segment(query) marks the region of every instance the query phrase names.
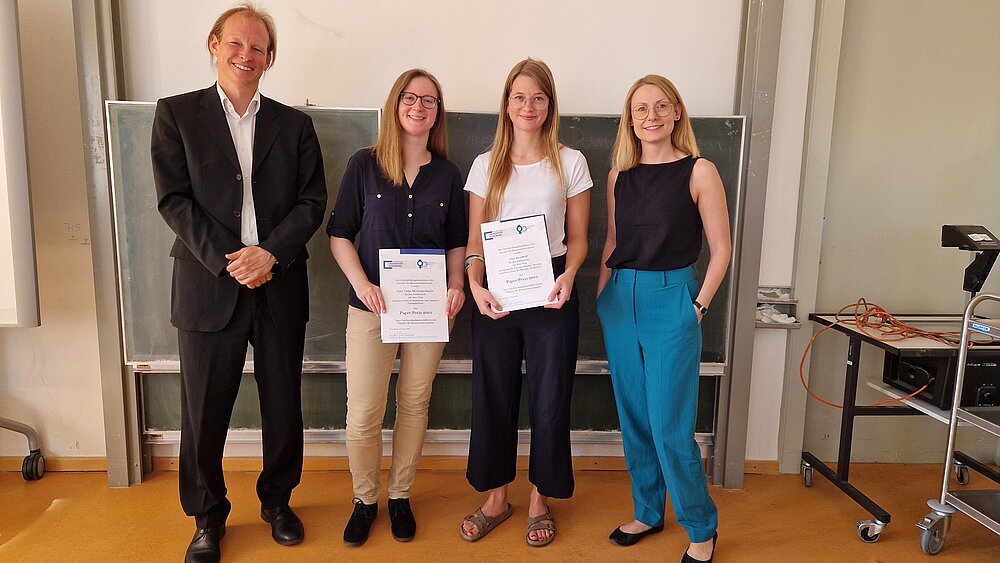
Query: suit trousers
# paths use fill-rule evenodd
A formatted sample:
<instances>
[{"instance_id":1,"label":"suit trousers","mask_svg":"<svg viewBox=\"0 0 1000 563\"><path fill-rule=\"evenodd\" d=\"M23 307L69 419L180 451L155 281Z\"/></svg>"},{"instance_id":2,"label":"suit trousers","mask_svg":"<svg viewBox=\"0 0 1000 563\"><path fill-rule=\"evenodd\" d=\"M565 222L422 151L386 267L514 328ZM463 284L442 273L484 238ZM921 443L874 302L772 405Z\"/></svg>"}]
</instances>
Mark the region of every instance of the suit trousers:
<instances>
[{"instance_id":1,"label":"suit trousers","mask_svg":"<svg viewBox=\"0 0 1000 563\"><path fill-rule=\"evenodd\" d=\"M472 378L472 418L467 480L478 491L483 492L509 484L515 479L523 360L528 393L531 436L529 459L529 479L544 497L569 498L573 495L574 485L570 439L570 407L578 347L579 323L579 301L575 286L571 297L559 310L540 307L514 311L496 321L483 315L473 306L472 319L473 370ZM565 269L565 256L553 259L554 275L559 276Z\"/></svg>"},{"instance_id":2,"label":"suit trousers","mask_svg":"<svg viewBox=\"0 0 1000 563\"><path fill-rule=\"evenodd\" d=\"M219 332L178 331L182 386L181 391L182 421L179 480L181 504L186 514L194 516L198 527L214 527L225 523L230 510L222 467L223 453L231 416L241 381L248 343L254 347L254 375L257 385L260 405L263 451L263 469L257 481L257 493L263 508L270 508L288 504L293 489L300 481L303 458L303 427L301 403L301 380L305 324L299 330L279 332L274 323L263 288L252 290L241 286L234 315L227 326Z\"/></svg>"},{"instance_id":3,"label":"suit trousers","mask_svg":"<svg viewBox=\"0 0 1000 563\"><path fill-rule=\"evenodd\" d=\"M446 343L382 343L380 318L368 311L349 306L346 336L347 392L346 442L353 483L354 496L366 504L377 503L380 487L380 463L383 451L382 428L387 402L388 388L393 364L398 352L401 357L396 387L396 415L392 438L392 464L388 475L387 490L390 499L409 498L423 447L433 383Z\"/></svg>"},{"instance_id":4,"label":"suit trousers","mask_svg":"<svg viewBox=\"0 0 1000 563\"><path fill-rule=\"evenodd\" d=\"M663 523L666 495L668 491L677 521L686 531L692 543L712 539L717 525L717 510L709 494L699 449L694 439L702 339L700 326L692 303L699 289L694 267L687 268L664 271L616 269L597 300L597 312L602 324L622 435L627 467L631 477L635 518L651 527Z\"/></svg>"}]
</instances>

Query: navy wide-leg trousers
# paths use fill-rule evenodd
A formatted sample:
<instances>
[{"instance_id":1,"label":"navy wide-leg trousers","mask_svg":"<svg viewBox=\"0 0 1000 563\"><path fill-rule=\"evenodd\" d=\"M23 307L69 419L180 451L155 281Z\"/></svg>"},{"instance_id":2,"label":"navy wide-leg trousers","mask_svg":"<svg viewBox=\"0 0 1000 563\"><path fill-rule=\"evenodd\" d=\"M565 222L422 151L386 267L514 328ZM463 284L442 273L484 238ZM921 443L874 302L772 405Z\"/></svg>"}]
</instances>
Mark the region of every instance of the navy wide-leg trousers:
<instances>
[{"instance_id":1,"label":"navy wide-leg trousers","mask_svg":"<svg viewBox=\"0 0 1000 563\"><path fill-rule=\"evenodd\" d=\"M515 311L497 320L481 315L473 304L472 335L473 355L472 394L472 420L467 479L476 490L482 492L508 484L514 480L516 469L518 420L522 378L521 369L522 357L526 365L524 378L528 391L531 437L529 464L529 481L537 487L541 495L556 498L570 498L574 490L570 436L570 407L578 347L579 323L579 300L575 288L561 309L535 308ZM553 258L554 275L559 276L565 269L565 257Z\"/></svg>"}]
</instances>

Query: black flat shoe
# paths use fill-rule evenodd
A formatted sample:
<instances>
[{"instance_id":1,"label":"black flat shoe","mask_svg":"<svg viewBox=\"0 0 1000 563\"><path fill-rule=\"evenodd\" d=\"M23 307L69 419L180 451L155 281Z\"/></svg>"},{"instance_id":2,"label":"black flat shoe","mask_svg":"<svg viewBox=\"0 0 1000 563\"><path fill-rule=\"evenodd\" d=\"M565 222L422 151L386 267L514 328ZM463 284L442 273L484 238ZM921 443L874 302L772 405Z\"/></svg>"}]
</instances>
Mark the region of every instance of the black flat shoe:
<instances>
[{"instance_id":1,"label":"black flat shoe","mask_svg":"<svg viewBox=\"0 0 1000 563\"><path fill-rule=\"evenodd\" d=\"M388 499L388 510L391 523L392 536L398 541L403 542L408 542L412 540L415 535L416 525L408 498L396 499Z\"/></svg>"},{"instance_id":2,"label":"black flat shoe","mask_svg":"<svg viewBox=\"0 0 1000 563\"><path fill-rule=\"evenodd\" d=\"M354 510L344 530L344 543L349 546L356 547L363 545L367 541L370 530L376 518L378 508L377 503L370 504L364 504L360 499L354 498Z\"/></svg>"},{"instance_id":3,"label":"black flat shoe","mask_svg":"<svg viewBox=\"0 0 1000 563\"><path fill-rule=\"evenodd\" d=\"M696 559L692 557L685 551L684 555L680 563L711 563L714 557L714 553L717 547L718 535L716 531L713 538L712 552L708 560L702 560Z\"/></svg>"},{"instance_id":4,"label":"black flat shoe","mask_svg":"<svg viewBox=\"0 0 1000 563\"><path fill-rule=\"evenodd\" d=\"M185 563L216 563L220 561L221 555L221 548L220 543L225 534L225 524L218 527L201 528L197 530L186 552L184 559Z\"/></svg>"},{"instance_id":5,"label":"black flat shoe","mask_svg":"<svg viewBox=\"0 0 1000 563\"><path fill-rule=\"evenodd\" d=\"M661 532L665 529L663 524L660 525L655 526L645 531L637 533L629 533L622 531L620 527L617 528L610 534L609 539L614 544L625 547L633 545L639 542L645 536Z\"/></svg>"},{"instance_id":6,"label":"black flat shoe","mask_svg":"<svg viewBox=\"0 0 1000 563\"><path fill-rule=\"evenodd\" d=\"M261 508L261 518L266 522L270 523L272 531L272 537L276 543L287 546L296 544L300 542L304 539L304 529L303 524L288 505L284 505L273 508Z\"/></svg>"}]
</instances>

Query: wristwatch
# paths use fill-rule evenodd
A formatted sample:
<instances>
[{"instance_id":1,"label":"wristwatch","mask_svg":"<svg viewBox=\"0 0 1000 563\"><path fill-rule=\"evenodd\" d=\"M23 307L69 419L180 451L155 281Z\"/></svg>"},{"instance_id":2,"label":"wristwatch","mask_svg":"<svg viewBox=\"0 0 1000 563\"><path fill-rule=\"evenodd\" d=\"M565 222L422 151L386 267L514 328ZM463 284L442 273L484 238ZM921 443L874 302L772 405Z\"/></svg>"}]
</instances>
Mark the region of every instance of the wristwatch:
<instances>
[{"instance_id":1,"label":"wristwatch","mask_svg":"<svg viewBox=\"0 0 1000 563\"><path fill-rule=\"evenodd\" d=\"M708 311L708 307L703 306L703 305L696 300L693 300L692 302L702 316L706 315Z\"/></svg>"}]
</instances>

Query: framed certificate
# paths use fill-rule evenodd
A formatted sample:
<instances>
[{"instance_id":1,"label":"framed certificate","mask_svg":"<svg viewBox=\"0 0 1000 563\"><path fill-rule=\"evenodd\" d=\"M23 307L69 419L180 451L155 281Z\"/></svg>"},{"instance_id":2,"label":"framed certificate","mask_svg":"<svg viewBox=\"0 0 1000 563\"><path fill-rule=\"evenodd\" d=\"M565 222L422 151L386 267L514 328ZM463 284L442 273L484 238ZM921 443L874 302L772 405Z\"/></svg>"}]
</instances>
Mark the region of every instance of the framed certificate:
<instances>
[{"instance_id":1,"label":"framed certificate","mask_svg":"<svg viewBox=\"0 0 1000 563\"><path fill-rule=\"evenodd\" d=\"M481 228L483 240L484 256L489 290L506 312L536 307L550 303L548 297L555 285L544 214L484 223Z\"/></svg>"},{"instance_id":2,"label":"framed certificate","mask_svg":"<svg viewBox=\"0 0 1000 563\"><path fill-rule=\"evenodd\" d=\"M448 320L445 311L447 292L445 254L444 249L379 249L380 287L388 310L380 316L381 326L381 338L384 343L407 342L449 342Z\"/></svg>"}]
</instances>

